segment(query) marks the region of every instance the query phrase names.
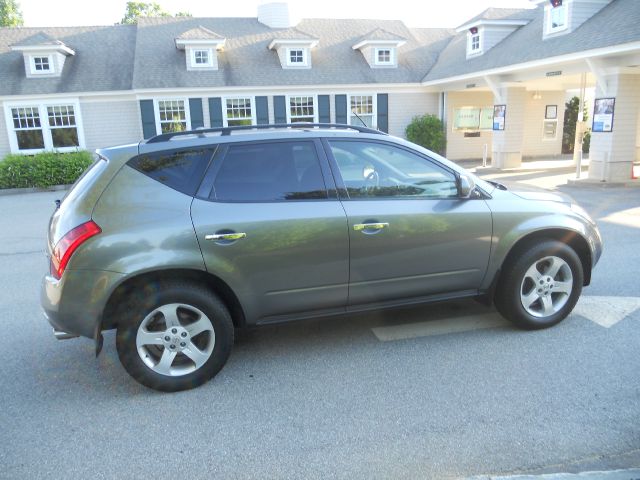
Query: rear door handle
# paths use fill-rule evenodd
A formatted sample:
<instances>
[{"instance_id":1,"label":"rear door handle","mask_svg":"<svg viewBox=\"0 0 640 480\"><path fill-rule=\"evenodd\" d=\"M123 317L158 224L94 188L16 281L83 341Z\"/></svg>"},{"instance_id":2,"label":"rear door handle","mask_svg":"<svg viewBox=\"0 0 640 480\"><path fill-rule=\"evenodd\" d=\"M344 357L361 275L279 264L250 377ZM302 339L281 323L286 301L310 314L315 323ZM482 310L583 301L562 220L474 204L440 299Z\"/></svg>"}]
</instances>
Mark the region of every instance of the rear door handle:
<instances>
[{"instance_id":1,"label":"rear door handle","mask_svg":"<svg viewBox=\"0 0 640 480\"><path fill-rule=\"evenodd\" d=\"M354 224L352 228L356 231L371 230L380 230L389 227L389 223L365 223L361 224Z\"/></svg>"},{"instance_id":2,"label":"rear door handle","mask_svg":"<svg viewBox=\"0 0 640 480\"><path fill-rule=\"evenodd\" d=\"M234 233L211 234L205 236L205 240L216 241L233 241L241 239L246 238L246 233L240 232L232 232Z\"/></svg>"}]
</instances>

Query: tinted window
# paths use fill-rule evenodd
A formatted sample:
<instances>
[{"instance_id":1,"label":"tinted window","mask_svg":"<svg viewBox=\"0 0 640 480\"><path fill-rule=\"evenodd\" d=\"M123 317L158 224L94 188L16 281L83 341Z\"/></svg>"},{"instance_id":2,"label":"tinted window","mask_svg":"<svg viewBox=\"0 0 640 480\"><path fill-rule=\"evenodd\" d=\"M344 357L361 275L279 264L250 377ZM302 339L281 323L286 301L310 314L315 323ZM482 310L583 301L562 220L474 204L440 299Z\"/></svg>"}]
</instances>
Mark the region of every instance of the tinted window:
<instances>
[{"instance_id":1,"label":"tinted window","mask_svg":"<svg viewBox=\"0 0 640 480\"><path fill-rule=\"evenodd\" d=\"M157 152L138 156L129 161L128 165L142 173L176 190L189 195L194 195L199 185L212 154L212 150L204 149L191 150L164 152Z\"/></svg>"},{"instance_id":2,"label":"tinted window","mask_svg":"<svg viewBox=\"0 0 640 480\"><path fill-rule=\"evenodd\" d=\"M422 197L431 198L456 197L458 193L455 174L416 154L395 146L373 142L330 141L331 148L350 198L385 197Z\"/></svg>"},{"instance_id":3,"label":"tinted window","mask_svg":"<svg viewBox=\"0 0 640 480\"><path fill-rule=\"evenodd\" d=\"M327 193L315 147L312 142L280 142L276 143L258 143L230 146L215 179L213 195L219 201L241 201L248 202L290 200L321 199L327 198Z\"/></svg>"}]
</instances>

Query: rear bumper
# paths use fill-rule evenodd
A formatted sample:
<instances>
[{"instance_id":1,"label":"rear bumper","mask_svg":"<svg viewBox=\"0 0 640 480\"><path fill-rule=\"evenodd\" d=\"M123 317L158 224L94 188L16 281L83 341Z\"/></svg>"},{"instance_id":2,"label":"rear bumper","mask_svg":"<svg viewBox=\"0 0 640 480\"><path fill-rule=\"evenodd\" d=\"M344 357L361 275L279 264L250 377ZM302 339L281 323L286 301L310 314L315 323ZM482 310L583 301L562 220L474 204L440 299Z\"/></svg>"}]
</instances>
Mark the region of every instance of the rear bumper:
<instances>
[{"instance_id":1,"label":"rear bumper","mask_svg":"<svg viewBox=\"0 0 640 480\"><path fill-rule=\"evenodd\" d=\"M55 331L61 332L69 336L81 336L94 339L99 335L103 311L111 293L125 275L112 272L98 271L79 271L67 270L59 281L50 275L45 275L42 280L40 295L41 304L45 316Z\"/></svg>"}]
</instances>

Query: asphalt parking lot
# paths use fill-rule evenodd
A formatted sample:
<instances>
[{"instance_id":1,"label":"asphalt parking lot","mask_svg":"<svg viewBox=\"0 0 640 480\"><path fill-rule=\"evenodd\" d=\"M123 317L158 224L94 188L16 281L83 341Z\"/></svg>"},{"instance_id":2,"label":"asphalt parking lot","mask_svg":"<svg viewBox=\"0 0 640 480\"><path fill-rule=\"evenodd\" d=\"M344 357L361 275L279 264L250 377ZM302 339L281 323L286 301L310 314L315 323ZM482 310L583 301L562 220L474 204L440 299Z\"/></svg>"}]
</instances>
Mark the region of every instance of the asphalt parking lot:
<instances>
[{"instance_id":1,"label":"asphalt parking lot","mask_svg":"<svg viewBox=\"0 0 640 480\"><path fill-rule=\"evenodd\" d=\"M163 395L135 384L119 364L112 334L106 334L104 351L96 361L91 340L56 341L39 309L38 283L47 266L44 253L46 225L59 192L0 196L0 313L2 362L0 366L0 479L71 478L352 478L460 478L477 475L564 472L639 467L640 461L640 188L569 187L553 177L564 173L540 171L497 175L501 179L522 181L567 191L599 221L606 250L574 314L555 328L537 332L522 332L501 321L494 311L471 301L268 327L240 333L228 364L214 380L195 390Z\"/></svg>"}]
</instances>

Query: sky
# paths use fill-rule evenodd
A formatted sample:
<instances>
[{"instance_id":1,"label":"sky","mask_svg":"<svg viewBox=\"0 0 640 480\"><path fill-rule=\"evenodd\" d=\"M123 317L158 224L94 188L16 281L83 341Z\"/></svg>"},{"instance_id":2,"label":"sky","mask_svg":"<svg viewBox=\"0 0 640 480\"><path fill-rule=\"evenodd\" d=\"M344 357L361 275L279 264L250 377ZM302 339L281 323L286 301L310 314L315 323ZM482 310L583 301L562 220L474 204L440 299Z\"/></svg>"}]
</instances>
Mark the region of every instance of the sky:
<instances>
[{"instance_id":1,"label":"sky","mask_svg":"<svg viewBox=\"0 0 640 480\"><path fill-rule=\"evenodd\" d=\"M299 18L358 18L403 20L409 27L456 27L489 7L525 8L534 5L530 0L389 0L384 1L374 0L289 0L290 7ZM126 0L19 0L26 27L97 25L109 25L119 22L124 15ZM256 17L258 0L155 0L169 13L184 11L190 12L194 17ZM150 2L154 0L142 0Z\"/></svg>"}]
</instances>

